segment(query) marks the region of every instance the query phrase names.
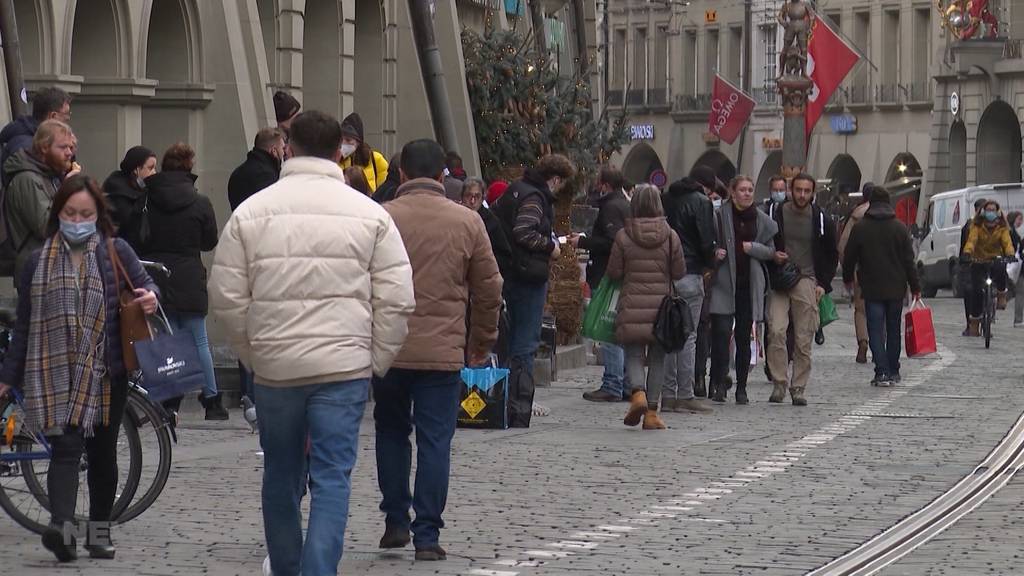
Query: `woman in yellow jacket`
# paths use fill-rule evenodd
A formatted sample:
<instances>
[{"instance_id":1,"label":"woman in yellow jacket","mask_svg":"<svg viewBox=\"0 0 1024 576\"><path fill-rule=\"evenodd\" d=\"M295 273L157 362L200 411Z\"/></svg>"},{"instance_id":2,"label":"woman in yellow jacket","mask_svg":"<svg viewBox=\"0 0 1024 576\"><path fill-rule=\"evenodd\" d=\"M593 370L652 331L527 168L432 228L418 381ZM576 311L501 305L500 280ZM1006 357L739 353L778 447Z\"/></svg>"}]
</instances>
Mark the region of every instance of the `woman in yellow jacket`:
<instances>
[{"instance_id":1,"label":"woman in yellow jacket","mask_svg":"<svg viewBox=\"0 0 1024 576\"><path fill-rule=\"evenodd\" d=\"M358 114L352 112L341 122L342 136L342 142L340 148L342 153L341 168L346 169L352 166L362 167L372 194L387 179L389 165L384 156L370 147L364 140L363 122Z\"/></svg>"},{"instance_id":2,"label":"woman in yellow jacket","mask_svg":"<svg viewBox=\"0 0 1024 576\"><path fill-rule=\"evenodd\" d=\"M980 318L984 301L984 282L987 276L989 267L988 261L1000 257L1011 257L1015 253L1008 225L996 201L987 201L972 223L962 254L971 260L971 288L968 298L970 299L968 336L980 336ZM1001 310L1006 308L1007 294L1006 290L1007 278L1005 264L991 264L992 278L997 290L997 308Z\"/></svg>"}]
</instances>

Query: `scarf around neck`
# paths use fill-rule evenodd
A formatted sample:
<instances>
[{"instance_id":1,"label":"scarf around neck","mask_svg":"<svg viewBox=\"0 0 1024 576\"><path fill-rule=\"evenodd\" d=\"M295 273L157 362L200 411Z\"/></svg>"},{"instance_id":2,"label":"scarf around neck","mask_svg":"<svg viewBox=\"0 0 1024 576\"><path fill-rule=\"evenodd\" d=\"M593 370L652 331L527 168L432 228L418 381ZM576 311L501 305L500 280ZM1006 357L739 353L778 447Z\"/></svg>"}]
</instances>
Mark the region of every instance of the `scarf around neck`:
<instances>
[{"instance_id":1,"label":"scarf around neck","mask_svg":"<svg viewBox=\"0 0 1024 576\"><path fill-rule=\"evenodd\" d=\"M81 264L77 269L73 265L71 250L60 235L56 234L44 243L31 284L31 306L24 383L29 424L45 432L55 429L61 434L66 426L80 427L87 438L93 435L93 428L101 423L109 424L110 400L110 385L105 375L104 330L107 314L103 282L97 259L98 235L93 235L86 243Z\"/></svg>"}]
</instances>

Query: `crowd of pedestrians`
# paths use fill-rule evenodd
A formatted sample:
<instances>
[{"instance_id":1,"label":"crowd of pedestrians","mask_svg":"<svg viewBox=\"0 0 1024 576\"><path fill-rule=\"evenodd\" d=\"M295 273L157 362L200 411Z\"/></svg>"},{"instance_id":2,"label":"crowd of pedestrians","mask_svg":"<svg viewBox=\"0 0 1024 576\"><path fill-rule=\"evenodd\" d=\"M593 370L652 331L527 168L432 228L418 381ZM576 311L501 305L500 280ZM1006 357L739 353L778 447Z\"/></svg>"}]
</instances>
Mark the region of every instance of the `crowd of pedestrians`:
<instances>
[{"instance_id":1,"label":"crowd of pedestrians","mask_svg":"<svg viewBox=\"0 0 1024 576\"><path fill-rule=\"evenodd\" d=\"M380 548L415 547L416 560L445 560L441 539L463 367L498 363L508 368L509 425L526 428L543 409L535 403L534 358L539 346L552 264L568 244L590 255L585 279L594 290L605 277L620 285L614 341L599 344L604 370L600 387L583 395L593 402L630 402L623 423L649 430L666 429L665 412L710 413L706 399L724 403L735 384L734 402L747 405L751 357L762 330L774 401L805 406L821 300L830 293L842 250L844 280L862 303L857 362L871 350L879 386L899 381L900 312L905 293L920 293L909 236L894 214L887 190L874 186L840 238L834 222L815 202L816 180L807 174L771 180L771 198L756 205L753 180L741 175L724 184L710 167L699 166L663 191L651 185L630 186L616 167L604 165L595 179L597 219L589 233L556 236L554 204L578 173L573 161L559 154L544 155L512 183L469 178L459 155L430 140L411 141L389 161L369 144L358 113L339 120L319 111L307 111L287 92L273 95L277 125L263 128L227 182L226 196L232 212L221 229L209 197L197 187L195 150L181 142L159 153L134 145L100 187L75 161L79 143L71 127L71 98L55 87L34 94L32 116L17 119L2 131L4 247L15 260L18 312L13 343L0 372L0 395L12 386L24 390L32 420L50 437L53 453L48 480L53 523L42 544L65 563L78 554L61 527L74 520L80 455L89 454L90 521L109 521L117 475L116 444L129 376L119 342L123 291L131 282L133 303L152 315L160 304L172 329L192 336L205 376L199 399L209 420L228 419L206 331L207 314L216 317L237 360L244 398L255 403L264 458L262 510L268 552L263 574L335 573L342 555L359 427L372 391L377 473L384 519ZM965 234L965 253L980 257L1015 252L1008 225L994 202L986 202ZM665 302L679 297L692 322L678 346L665 344L655 331ZM86 548L93 557L113 558L114 543L89 541ZM147 274L142 260L161 262L171 274ZM310 493L309 523L303 529L301 501ZM413 430L417 443L415 477L411 491ZM202 254L215 251L209 275ZM173 413L181 406L179 397L164 404ZM977 302L973 300L967 315L973 326Z\"/></svg>"}]
</instances>

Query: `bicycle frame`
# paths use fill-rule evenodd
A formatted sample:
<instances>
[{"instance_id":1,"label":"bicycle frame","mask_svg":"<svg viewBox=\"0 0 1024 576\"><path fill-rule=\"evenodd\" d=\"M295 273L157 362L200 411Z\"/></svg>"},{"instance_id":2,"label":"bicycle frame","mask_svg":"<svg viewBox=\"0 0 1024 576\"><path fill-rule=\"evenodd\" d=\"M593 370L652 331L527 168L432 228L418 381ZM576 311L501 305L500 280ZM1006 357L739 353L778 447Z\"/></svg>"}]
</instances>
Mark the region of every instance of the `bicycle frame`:
<instances>
[{"instance_id":1,"label":"bicycle frame","mask_svg":"<svg viewBox=\"0 0 1024 576\"><path fill-rule=\"evenodd\" d=\"M44 451L23 452L16 452L0 453L0 462L16 462L34 460L49 460L52 454L52 450L44 435L40 432L32 432L32 438L44 448ZM25 410L23 393L12 387L9 392L17 405L24 412Z\"/></svg>"}]
</instances>

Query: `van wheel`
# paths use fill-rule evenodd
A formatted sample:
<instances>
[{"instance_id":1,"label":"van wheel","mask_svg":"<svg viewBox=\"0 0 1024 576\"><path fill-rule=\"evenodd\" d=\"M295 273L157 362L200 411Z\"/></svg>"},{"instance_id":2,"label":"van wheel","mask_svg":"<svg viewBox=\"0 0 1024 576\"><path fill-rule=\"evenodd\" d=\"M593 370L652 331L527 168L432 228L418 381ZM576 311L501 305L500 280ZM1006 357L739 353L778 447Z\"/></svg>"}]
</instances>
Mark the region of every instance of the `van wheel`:
<instances>
[{"instance_id":1,"label":"van wheel","mask_svg":"<svg viewBox=\"0 0 1024 576\"><path fill-rule=\"evenodd\" d=\"M924 266L920 262L917 267L917 271L921 287L922 296L926 298L932 298L936 297L939 288L927 282L924 271Z\"/></svg>"}]
</instances>

